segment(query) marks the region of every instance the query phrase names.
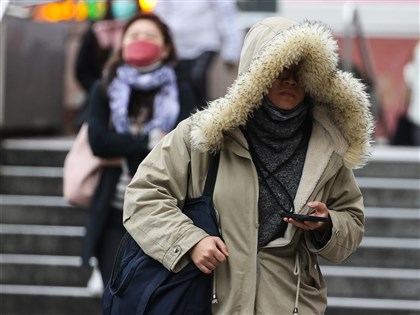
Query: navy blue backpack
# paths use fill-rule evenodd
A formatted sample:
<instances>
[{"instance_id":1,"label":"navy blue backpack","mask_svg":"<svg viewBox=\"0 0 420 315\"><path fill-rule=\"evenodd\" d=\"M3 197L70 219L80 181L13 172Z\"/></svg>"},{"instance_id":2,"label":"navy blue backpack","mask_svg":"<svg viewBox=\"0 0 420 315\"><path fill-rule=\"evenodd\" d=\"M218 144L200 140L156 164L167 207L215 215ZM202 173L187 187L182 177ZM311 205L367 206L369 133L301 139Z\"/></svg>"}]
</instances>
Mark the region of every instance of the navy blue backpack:
<instances>
[{"instance_id":1,"label":"navy blue backpack","mask_svg":"<svg viewBox=\"0 0 420 315\"><path fill-rule=\"evenodd\" d=\"M104 290L101 303L103 315L167 315L171 314L178 315L182 314L189 315L211 315L211 275L202 273L192 261L178 273L169 272L162 264L145 254L131 236L127 232L121 240L115 260L111 278ZM206 231L209 235L221 237L218 227L215 211L213 206L212 197L216 179L220 154L211 157L203 195L200 197L187 200L184 206L183 211L196 225Z\"/></svg>"}]
</instances>

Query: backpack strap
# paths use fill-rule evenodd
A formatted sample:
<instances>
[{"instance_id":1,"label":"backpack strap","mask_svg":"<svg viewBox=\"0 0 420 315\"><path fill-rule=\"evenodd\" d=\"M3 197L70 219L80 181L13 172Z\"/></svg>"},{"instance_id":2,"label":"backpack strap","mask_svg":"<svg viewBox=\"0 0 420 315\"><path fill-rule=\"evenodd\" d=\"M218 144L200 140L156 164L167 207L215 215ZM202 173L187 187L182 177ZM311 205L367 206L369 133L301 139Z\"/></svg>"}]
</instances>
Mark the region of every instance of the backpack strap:
<instances>
[{"instance_id":1,"label":"backpack strap","mask_svg":"<svg viewBox=\"0 0 420 315\"><path fill-rule=\"evenodd\" d=\"M203 193L204 196L208 196L212 198L216 180L217 176L218 169L220 157L220 152L218 152L214 155L210 155L209 168L207 176Z\"/></svg>"}]
</instances>

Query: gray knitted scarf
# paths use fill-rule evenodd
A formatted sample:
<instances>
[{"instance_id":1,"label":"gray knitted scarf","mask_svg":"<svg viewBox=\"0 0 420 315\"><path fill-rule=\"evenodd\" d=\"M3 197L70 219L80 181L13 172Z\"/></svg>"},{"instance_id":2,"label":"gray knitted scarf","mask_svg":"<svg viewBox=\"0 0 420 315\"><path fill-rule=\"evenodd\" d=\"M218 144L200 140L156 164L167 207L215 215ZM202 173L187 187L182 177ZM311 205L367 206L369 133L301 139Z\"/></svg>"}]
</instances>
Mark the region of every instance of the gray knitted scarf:
<instances>
[{"instance_id":1,"label":"gray knitted scarf","mask_svg":"<svg viewBox=\"0 0 420 315\"><path fill-rule=\"evenodd\" d=\"M258 172L259 184L259 199L258 203L259 217L259 237L258 244L259 248L276 238L283 236L288 223L282 221L280 212L294 210L293 201L296 194L302 172L312 125L310 114L310 102L307 98L293 110L286 111L277 108L264 98L262 105L255 111L253 116L248 122L244 132L249 144L252 157Z\"/></svg>"}]
</instances>

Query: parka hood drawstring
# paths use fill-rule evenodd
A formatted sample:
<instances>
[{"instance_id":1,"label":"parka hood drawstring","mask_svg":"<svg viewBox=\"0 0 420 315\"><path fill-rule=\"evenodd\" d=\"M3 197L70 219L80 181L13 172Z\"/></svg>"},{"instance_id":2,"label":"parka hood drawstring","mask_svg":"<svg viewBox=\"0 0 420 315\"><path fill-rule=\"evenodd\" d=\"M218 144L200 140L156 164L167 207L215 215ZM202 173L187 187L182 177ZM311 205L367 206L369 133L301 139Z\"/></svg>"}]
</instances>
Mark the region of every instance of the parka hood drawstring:
<instances>
[{"instance_id":1,"label":"parka hood drawstring","mask_svg":"<svg viewBox=\"0 0 420 315\"><path fill-rule=\"evenodd\" d=\"M216 291L216 276L215 271L213 271L212 276L212 294L211 303L214 304L218 304L218 301Z\"/></svg>"},{"instance_id":2,"label":"parka hood drawstring","mask_svg":"<svg viewBox=\"0 0 420 315\"><path fill-rule=\"evenodd\" d=\"M293 274L297 276L297 285L296 292L295 303L292 315L298 315L298 305L300 290L301 275L300 264L300 256L299 251L296 251L295 258L295 260Z\"/></svg>"}]
</instances>

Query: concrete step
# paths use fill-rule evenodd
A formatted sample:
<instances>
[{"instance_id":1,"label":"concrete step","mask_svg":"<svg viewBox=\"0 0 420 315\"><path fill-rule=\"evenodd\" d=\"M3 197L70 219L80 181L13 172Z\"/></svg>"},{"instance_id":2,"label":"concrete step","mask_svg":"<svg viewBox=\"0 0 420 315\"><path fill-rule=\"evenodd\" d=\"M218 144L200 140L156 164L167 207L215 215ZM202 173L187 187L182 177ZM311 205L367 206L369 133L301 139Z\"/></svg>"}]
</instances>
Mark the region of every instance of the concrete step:
<instances>
[{"instance_id":1,"label":"concrete step","mask_svg":"<svg viewBox=\"0 0 420 315\"><path fill-rule=\"evenodd\" d=\"M76 256L81 254L83 238L85 231L84 227L76 226L62 226L36 225L18 225L4 224L0 226L2 242L0 244L0 253L9 254L23 254L46 255L53 255Z\"/></svg>"},{"instance_id":2,"label":"concrete step","mask_svg":"<svg viewBox=\"0 0 420 315\"><path fill-rule=\"evenodd\" d=\"M62 196L62 181L63 169L60 167L40 167L18 166L0 166L0 194L19 195L33 195Z\"/></svg>"},{"instance_id":3,"label":"concrete step","mask_svg":"<svg viewBox=\"0 0 420 315\"><path fill-rule=\"evenodd\" d=\"M420 208L420 179L383 178L381 177L358 177L357 181L364 197L364 203L366 207L375 207Z\"/></svg>"},{"instance_id":4,"label":"concrete step","mask_svg":"<svg viewBox=\"0 0 420 315\"><path fill-rule=\"evenodd\" d=\"M9 315L75 315L101 315L100 301L100 297L94 295L85 287L32 286L22 285L0 285L1 293L0 314Z\"/></svg>"},{"instance_id":5,"label":"concrete step","mask_svg":"<svg viewBox=\"0 0 420 315\"><path fill-rule=\"evenodd\" d=\"M28 166L45 166L62 167L64 164L64 159L74 140L74 137L65 137L61 138L54 138L24 139L6 139L1 142L1 152L2 156L1 163L3 165Z\"/></svg>"},{"instance_id":6,"label":"concrete step","mask_svg":"<svg viewBox=\"0 0 420 315\"><path fill-rule=\"evenodd\" d=\"M371 159L368 164L364 167L355 171L355 175L358 177L376 177L399 178L420 178L420 147L411 147L378 145L373 147Z\"/></svg>"},{"instance_id":7,"label":"concrete step","mask_svg":"<svg viewBox=\"0 0 420 315\"><path fill-rule=\"evenodd\" d=\"M327 282L328 292L329 296L340 297L379 298L384 299L407 299L414 300L420 298L420 269L383 268L371 267L354 267L332 266L323 266L321 269Z\"/></svg>"},{"instance_id":8,"label":"concrete step","mask_svg":"<svg viewBox=\"0 0 420 315\"><path fill-rule=\"evenodd\" d=\"M60 286L85 287L92 273L93 267L82 267L81 258L77 256L58 256L36 255L6 254L0 254L1 267L0 270L0 283L11 285L29 285Z\"/></svg>"},{"instance_id":9,"label":"concrete step","mask_svg":"<svg viewBox=\"0 0 420 315\"><path fill-rule=\"evenodd\" d=\"M27 225L31 224L36 225L59 225L84 226L86 220L87 212L85 209L76 208L70 205L60 196L40 196L18 195L0 195L1 204L0 211L0 224L22 224Z\"/></svg>"},{"instance_id":10,"label":"concrete step","mask_svg":"<svg viewBox=\"0 0 420 315\"><path fill-rule=\"evenodd\" d=\"M53 266L49 265L39 265L28 262L24 264L8 263L2 263L0 273L0 283L4 284L21 285L33 285L56 286L60 286L81 287L86 285L92 272L90 268L85 268L78 266L56 265Z\"/></svg>"},{"instance_id":11,"label":"concrete step","mask_svg":"<svg viewBox=\"0 0 420 315\"><path fill-rule=\"evenodd\" d=\"M420 240L416 238L396 238L374 237L365 237L357 251L343 262L339 265L345 266L362 267L395 268L420 269ZM335 265L320 257L318 258L320 265Z\"/></svg>"},{"instance_id":12,"label":"concrete step","mask_svg":"<svg viewBox=\"0 0 420 315\"><path fill-rule=\"evenodd\" d=\"M382 237L420 238L420 209L416 208L399 208L377 207L367 207L365 210L365 236Z\"/></svg>"},{"instance_id":13,"label":"concrete step","mask_svg":"<svg viewBox=\"0 0 420 315\"><path fill-rule=\"evenodd\" d=\"M340 297L328 296L328 306L325 315L420 315L420 300L416 299L414 300L400 299L402 300L394 299L374 299L364 298Z\"/></svg>"}]
</instances>

